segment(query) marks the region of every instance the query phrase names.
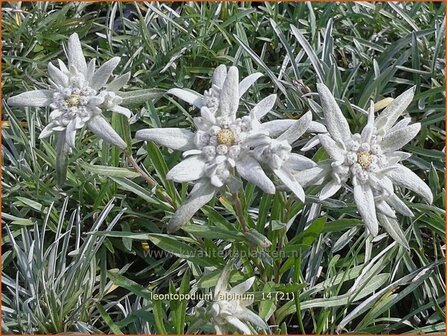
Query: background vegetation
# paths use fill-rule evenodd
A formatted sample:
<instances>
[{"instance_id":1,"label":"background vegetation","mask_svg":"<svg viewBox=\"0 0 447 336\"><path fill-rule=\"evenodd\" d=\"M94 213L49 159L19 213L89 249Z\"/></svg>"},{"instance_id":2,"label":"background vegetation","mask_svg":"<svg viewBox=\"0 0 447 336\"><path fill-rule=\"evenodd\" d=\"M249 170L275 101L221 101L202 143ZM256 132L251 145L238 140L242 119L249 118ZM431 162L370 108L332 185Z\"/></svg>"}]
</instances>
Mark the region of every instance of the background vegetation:
<instances>
[{"instance_id":1,"label":"background vegetation","mask_svg":"<svg viewBox=\"0 0 447 336\"><path fill-rule=\"evenodd\" d=\"M352 201L344 195L319 203L314 196L319 188L309 188L305 205L283 192L270 196L247 184L241 196L249 224L274 243L265 253L240 234L230 198L224 193L195 216L194 222L174 236L167 235L164 224L172 213L172 206L160 201L128 164L119 150L99 141L87 130L77 137L77 150L70 155L67 182L62 186L56 185L54 139L39 141L38 136L48 119L47 109L11 109L3 103L2 223L3 297L2 333L213 333L212 326L198 320L204 313L200 302L150 301L151 293L205 293L212 290L228 258L238 252L237 267L231 279L234 284L255 274L257 278L253 289L258 299L252 308L270 323L273 333L445 333L445 228L444 224L445 64L445 3L148 3L2 3L2 82L4 98L34 88L46 87L47 62L65 58L61 45L73 31L79 34L87 58L96 58L101 62L115 55L122 58L116 74L133 72L128 89L186 87L200 92L208 88L211 72L218 64L238 65L242 77L257 71L265 74L244 101L246 106L273 92L280 95L274 116L296 118L311 109L317 121L321 114L314 94L319 79L332 89L353 129L358 130L365 121L364 110L369 102L396 96L416 84L416 96L407 113L423 126L416 140L404 148L414 155L405 163L428 183L435 196L433 206L421 202L416 196L412 200L416 217L399 220L412 249L405 250L384 234L372 241L367 236ZM164 180L166 171L180 160L180 153L130 140L136 130L149 127L189 127L197 111L162 94L133 108L136 117L128 124L121 116L109 115L113 126L125 137L140 165L158 181L159 187L180 205L189 187ZM310 153L317 162L325 156L321 149ZM302 34L298 38L291 33L290 24L297 26ZM277 251L296 251L294 259ZM276 296L277 292L295 294L284 299ZM261 301L261 293L273 294Z\"/></svg>"}]
</instances>

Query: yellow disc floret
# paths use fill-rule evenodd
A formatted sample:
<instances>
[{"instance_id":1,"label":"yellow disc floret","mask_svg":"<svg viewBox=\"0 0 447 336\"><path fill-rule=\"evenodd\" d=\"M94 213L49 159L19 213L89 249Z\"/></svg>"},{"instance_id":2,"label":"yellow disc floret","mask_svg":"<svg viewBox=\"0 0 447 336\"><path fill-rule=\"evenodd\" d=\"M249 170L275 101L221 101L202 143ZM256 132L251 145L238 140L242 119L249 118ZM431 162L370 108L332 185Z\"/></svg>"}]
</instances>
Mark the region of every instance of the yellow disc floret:
<instances>
[{"instance_id":1,"label":"yellow disc floret","mask_svg":"<svg viewBox=\"0 0 447 336\"><path fill-rule=\"evenodd\" d=\"M65 99L66 104L70 107L75 107L79 106L80 102L80 96L75 94L71 94L67 99Z\"/></svg>"},{"instance_id":2,"label":"yellow disc floret","mask_svg":"<svg viewBox=\"0 0 447 336\"><path fill-rule=\"evenodd\" d=\"M221 129L217 135L217 142L222 145L225 145L230 146L234 144L235 138L234 134L233 133L230 129Z\"/></svg>"},{"instance_id":3,"label":"yellow disc floret","mask_svg":"<svg viewBox=\"0 0 447 336\"><path fill-rule=\"evenodd\" d=\"M367 170L370 166L373 160L373 157L370 152L361 152L357 154L357 161L363 169Z\"/></svg>"}]
</instances>

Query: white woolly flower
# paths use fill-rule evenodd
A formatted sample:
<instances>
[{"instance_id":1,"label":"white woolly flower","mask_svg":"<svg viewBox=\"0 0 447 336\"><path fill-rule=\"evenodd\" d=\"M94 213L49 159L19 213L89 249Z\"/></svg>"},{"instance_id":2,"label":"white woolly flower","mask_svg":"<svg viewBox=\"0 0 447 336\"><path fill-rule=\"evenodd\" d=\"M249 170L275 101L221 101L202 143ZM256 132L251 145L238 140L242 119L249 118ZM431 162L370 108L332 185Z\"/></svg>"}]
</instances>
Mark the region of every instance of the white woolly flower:
<instances>
[{"instance_id":1,"label":"white woolly flower","mask_svg":"<svg viewBox=\"0 0 447 336\"><path fill-rule=\"evenodd\" d=\"M160 128L140 130L136 134L136 139L149 140L176 150L181 150L185 159L169 171L166 178L179 182L192 182L196 183L188 199L176 213L168 225L168 230L172 232L184 224L205 204L209 201L220 188L226 185L235 190L240 183L235 174L256 185L267 193L275 194L275 186L266 174L263 167L273 171L300 199L304 201L304 192L291 174L290 168L308 168L311 161L297 154L291 153L291 145L309 126L311 122L310 113L300 120L280 120L261 123L259 122L274 106L276 95L266 97L253 107L248 116L237 117L240 98L261 75L257 73L250 75L239 83L239 73L237 68L221 65L214 71L211 88L202 95L195 92L181 89L172 89L167 92L172 94L200 109L201 116L194 118L195 132L177 128ZM287 130L293 128L300 133L292 134ZM306 162L304 166L299 164Z\"/></svg>"},{"instance_id":2,"label":"white woolly flower","mask_svg":"<svg viewBox=\"0 0 447 336\"><path fill-rule=\"evenodd\" d=\"M121 106L122 99L116 92L125 85L130 77L130 73L119 77L107 85L109 79L120 60L119 56L112 58L96 70L94 58L87 65L78 36L75 32L69 37L66 51L68 60L68 66L58 59L59 68L49 62L48 71L52 88L48 90L37 90L25 92L7 99L10 106L35 107L42 107L49 106L52 110L50 117L50 122L42 131L39 138L45 138L56 132L65 137L67 148L74 148L76 131L86 126L98 136L104 140L121 148L125 148L126 144L101 115L104 110L110 110L131 117L131 111Z\"/></svg>"},{"instance_id":3,"label":"white woolly flower","mask_svg":"<svg viewBox=\"0 0 447 336\"><path fill-rule=\"evenodd\" d=\"M251 155L259 162L270 169L280 179L282 183L296 195L303 203L305 199L305 194L303 188L293 175L294 172L305 170L317 166L314 162L302 155L296 153L292 153L292 144L312 127L312 113L308 112L298 120L280 120L289 124L289 127L277 137L272 138L273 133L269 133L268 137L261 134L256 134L251 137L247 144L251 149Z\"/></svg>"},{"instance_id":4,"label":"white woolly flower","mask_svg":"<svg viewBox=\"0 0 447 336\"><path fill-rule=\"evenodd\" d=\"M296 179L305 185L310 184L320 184L329 173L330 179L324 186L319 197L322 200L332 196L343 186L353 191L354 198L359 212L371 235L378 235L378 222L396 239L402 238L401 230L396 229L397 224L395 211L407 216L413 216L412 212L394 192L395 185L414 191L431 203L434 199L430 188L414 173L399 162L408 158L412 155L398 150L417 135L420 129L420 123L410 124L411 118L405 118L395 123L411 102L414 95L414 88L409 89L394 100L380 114L375 120L374 115L374 103L371 104L367 123L361 133L351 134L348 123L328 88L322 84L318 84L318 90L328 133L318 135L321 143L330 157L329 164L324 164L295 174Z\"/></svg>"},{"instance_id":5,"label":"white woolly flower","mask_svg":"<svg viewBox=\"0 0 447 336\"><path fill-rule=\"evenodd\" d=\"M253 284L255 278L254 276L232 288L228 290L229 283L230 268L226 266L216 285L214 293L214 301L210 309L213 324L217 334L228 334L230 328L232 327L244 334L253 334L250 325L263 330L269 330L268 325L257 315L248 308L253 302L253 296L245 294Z\"/></svg>"}]
</instances>

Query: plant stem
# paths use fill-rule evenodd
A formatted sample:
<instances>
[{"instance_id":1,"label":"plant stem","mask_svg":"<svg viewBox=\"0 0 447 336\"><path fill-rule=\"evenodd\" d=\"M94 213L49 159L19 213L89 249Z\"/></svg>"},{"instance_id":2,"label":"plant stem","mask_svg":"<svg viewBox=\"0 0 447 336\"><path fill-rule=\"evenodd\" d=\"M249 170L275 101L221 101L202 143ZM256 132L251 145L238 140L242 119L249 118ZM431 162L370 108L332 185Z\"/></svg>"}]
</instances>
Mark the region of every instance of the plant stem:
<instances>
[{"instance_id":1,"label":"plant stem","mask_svg":"<svg viewBox=\"0 0 447 336\"><path fill-rule=\"evenodd\" d=\"M280 234L278 237L277 250L280 254L283 249L284 242L284 238L286 235L286 229L282 229L281 231L280 229ZM279 259L276 261L275 272L275 277L276 283L280 284L281 280L280 270L281 266L281 259Z\"/></svg>"},{"instance_id":2,"label":"plant stem","mask_svg":"<svg viewBox=\"0 0 447 336\"><path fill-rule=\"evenodd\" d=\"M299 292L296 292L294 298L295 303L296 307L296 314L301 332L304 335L306 333L303 322L301 312L301 307L299 295ZM294 264L295 270L295 283L298 283L300 279L301 261L301 254L300 252L298 258L295 258L295 266Z\"/></svg>"},{"instance_id":3,"label":"plant stem","mask_svg":"<svg viewBox=\"0 0 447 336\"><path fill-rule=\"evenodd\" d=\"M138 164L135 159L130 152L126 151L125 150L125 155L129 163L134 169L137 172L143 177L151 189L156 188L155 193L162 197L162 198L176 209L176 205L174 201L172 199L164 190L160 190L160 189L155 187L160 186L159 185L155 179L154 179L141 168Z\"/></svg>"},{"instance_id":4,"label":"plant stem","mask_svg":"<svg viewBox=\"0 0 447 336\"><path fill-rule=\"evenodd\" d=\"M248 229L243 212L242 205L239 196L237 192L236 192L232 194L234 203L233 206L235 210L238 220L241 225L242 229L245 233L248 232Z\"/></svg>"},{"instance_id":5,"label":"plant stem","mask_svg":"<svg viewBox=\"0 0 447 336\"><path fill-rule=\"evenodd\" d=\"M64 132L58 132L56 146L56 178L58 186L61 187L65 183L67 174L67 157L65 147L65 137L66 131L62 131Z\"/></svg>"},{"instance_id":6,"label":"plant stem","mask_svg":"<svg viewBox=\"0 0 447 336\"><path fill-rule=\"evenodd\" d=\"M132 154L126 151L125 154L128 161L135 170L137 172L144 178L151 188L155 187L157 184L157 182L142 169L141 169L136 161L132 155Z\"/></svg>"}]
</instances>

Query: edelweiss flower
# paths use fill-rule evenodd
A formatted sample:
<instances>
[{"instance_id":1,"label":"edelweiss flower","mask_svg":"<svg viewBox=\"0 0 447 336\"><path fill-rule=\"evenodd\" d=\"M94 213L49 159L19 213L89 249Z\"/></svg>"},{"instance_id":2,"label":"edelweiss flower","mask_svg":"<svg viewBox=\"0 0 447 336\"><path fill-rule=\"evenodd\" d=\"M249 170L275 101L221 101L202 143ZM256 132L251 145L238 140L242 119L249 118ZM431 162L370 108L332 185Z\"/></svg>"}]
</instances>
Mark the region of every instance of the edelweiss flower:
<instances>
[{"instance_id":1,"label":"edelweiss flower","mask_svg":"<svg viewBox=\"0 0 447 336\"><path fill-rule=\"evenodd\" d=\"M199 108L201 113L201 117L193 118L197 129L195 133L186 129L170 128L161 128L140 130L136 134L136 139L149 140L176 150L181 150L185 159L169 171L166 178L179 182L197 181L188 199L176 213L168 225L169 231L174 231L189 220L197 210L209 201L220 188L227 184L234 191L242 183L235 176L235 171L244 179L255 184L267 193L275 193L275 187L264 171L263 166L270 169L302 200L304 200L304 192L291 173L292 169L305 169L315 165L312 161L298 154L291 153L291 143L304 133L311 122L311 113L297 121L284 120L259 123L261 119L272 109L277 95L270 95L254 106L249 115L237 119L240 98L261 75L257 73L250 75L239 83L239 73L237 67L231 67L227 70L226 65L221 65L213 72L212 87L203 96L195 92L179 89L172 89L168 92Z\"/></svg>"},{"instance_id":2,"label":"edelweiss flower","mask_svg":"<svg viewBox=\"0 0 447 336\"><path fill-rule=\"evenodd\" d=\"M62 61L58 60L59 68L49 62L48 71L53 88L49 90L37 90L25 92L8 99L8 104L12 106L33 107L41 107L50 106L53 110L50 115L50 122L42 131L39 138L46 138L54 132L60 132L60 135L65 136L66 143L70 148L74 148L76 131L80 129L85 125L97 135L106 141L124 149L127 145L101 115L103 110L110 110L131 117L131 111L119 105L123 99L115 93L126 84L131 74L123 75L106 85L113 71L120 61L120 57L115 57L105 63L95 71L95 59L92 59L87 65L78 36L75 32L69 37L67 48L68 68Z\"/></svg>"},{"instance_id":3,"label":"edelweiss flower","mask_svg":"<svg viewBox=\"0 0 447 336\"><path fill-rule=\"evenodd\" d=\"M254 276L227 291L230 273L230 268L226 266L216 285L214 295L214 301L210 310L214 325L217 334L228 334L228 327L232 326L236 328L241 332L245 334L253 334L247 322L258 328L265 330L269 330L268 325L257 315L247 308L254 300L252 295L245 294L251 287L255 279Z\"/></svg>"},{"instance_id":4,"label":"edelweiss flower","mask_svg":"<svg viewBox=\"0 0 447 336\"><path fill-rule=\"evenodd\" d=\"M272 138L277 132L268 132L268 136L261 133L256 133L246 141L245 146L248 146L251 150L250 154L260 163L269 168L281 181L288 188L304 203L305 198L305 194L303 189L299 182L293 177L293 172L305 170L317 166L314 162L302 155L291 152L293 143L299 138L310 128L312 115L309 111L297 121L293 120L288 129L276 138ZM280 120L286 122L291 122L288 120Z\"/></svg>"},{"instance_id":5,"label":"edelweiss flower","mask_svg":"<svg viewBox=\"0 0 447 336\"><path fill-rule=\"evenodd\" d=\"M371 102L367 124L360 134L351 134L348 123L328 88L322 84L318 84L318 90L329 134L318 134L321 143L330 157L330 165L324 164L295 174L295 178L304 185L321 183L325 175L330 174L331 180L323 186L319 198L322 200L332 196L344 185L353 192L354 197L358 210L370 233L375 237L378 233L378 216L381 224L388 229L395 221L396 216L395 211L407 216L413 216L412 211L397 196L394 192L394 184L416 192L431 203L433 198L430 188L412 171L399 163L412 155L398 150L405 145L417 135L420 129L420 123L410 124L411 118L405 118L396 123L397 120L412 101L414 94L414 88L408 90L398 97L374 120L374 104ZM352 190L347 184L348 180L352 185Z\"/></svg>"}]
</instances>

